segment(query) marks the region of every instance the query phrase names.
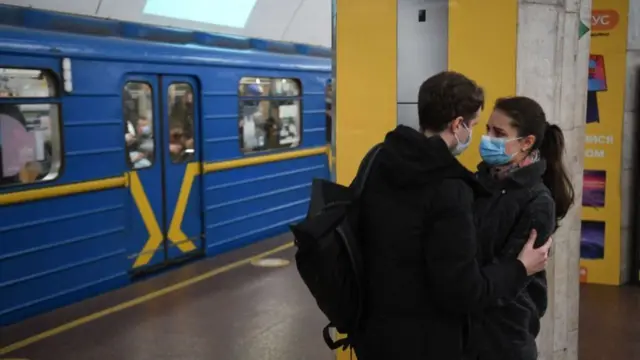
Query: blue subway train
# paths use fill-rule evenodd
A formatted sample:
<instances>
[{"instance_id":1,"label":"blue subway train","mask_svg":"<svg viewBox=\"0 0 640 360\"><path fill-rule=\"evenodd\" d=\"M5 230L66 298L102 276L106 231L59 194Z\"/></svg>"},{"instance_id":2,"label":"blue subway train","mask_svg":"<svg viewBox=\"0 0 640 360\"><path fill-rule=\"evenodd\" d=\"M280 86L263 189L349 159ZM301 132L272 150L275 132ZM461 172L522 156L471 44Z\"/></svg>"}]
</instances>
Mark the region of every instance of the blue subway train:
<instances>
[{"instance_id":1,"label":"blue subway train","mask_svg":"<svg viewBox=\"0 0 640 360\"><path fill-rule=\"evenodd\" d=\"M159 270L169 264L203 256L213 256L287 231L288 225L301 219L307 210L311 179L330 177L325 93L331 76L331 49L306 45L197 32L0 5L0 325L6 325L129 284L141 274Z\"/></svg>"}]
</instances>

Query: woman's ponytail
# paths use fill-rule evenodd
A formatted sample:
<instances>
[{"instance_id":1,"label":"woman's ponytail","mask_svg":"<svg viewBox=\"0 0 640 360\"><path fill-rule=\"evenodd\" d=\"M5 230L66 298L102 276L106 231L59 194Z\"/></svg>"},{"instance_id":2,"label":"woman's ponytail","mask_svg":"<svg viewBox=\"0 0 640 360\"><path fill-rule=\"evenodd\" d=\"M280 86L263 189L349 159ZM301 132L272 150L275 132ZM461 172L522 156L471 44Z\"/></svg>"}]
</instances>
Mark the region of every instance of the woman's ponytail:
<instances>
[{"instance_id":1,"label":"woman's ponytail","mask_svg":"<svg viewBox=\"0 0 640 360\"><path fill-rule=\"evenodd\" d=\"M562 131L558 126L547 123L542 143L539 148L541 155L547 162L547 168L543 176L544 184L550 189L556 205L556 216L559 221L567 215L569 208L573 205L575 196L573 186L562 159L565 149L565 140Z\"/></svg>"}]
</instances>

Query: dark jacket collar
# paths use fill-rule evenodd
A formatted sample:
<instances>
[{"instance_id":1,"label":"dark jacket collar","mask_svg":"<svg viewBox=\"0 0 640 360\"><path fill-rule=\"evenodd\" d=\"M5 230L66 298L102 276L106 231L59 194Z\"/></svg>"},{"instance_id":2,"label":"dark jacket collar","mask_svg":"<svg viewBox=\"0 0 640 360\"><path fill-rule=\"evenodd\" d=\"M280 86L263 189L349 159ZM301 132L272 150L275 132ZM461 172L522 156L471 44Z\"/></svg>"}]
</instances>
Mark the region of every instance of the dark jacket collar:
<instances>
[{"instance_id":1,"label":"dark jacket collar","mask_svg":"<svg viewBox=\"0 0 640 360\"><path fill-rule=\"evenodd\" d=\"M531 187L541 182L546 169L546 162L543 158L534 163L511 172L505 179L499 180L494 177L490 172L491 167L482 161L478 166L477 178L483 185L489 188L500 186L509 185L522 188Z\"/></svg>"},{"instance_id":2,"label":"dark jacket collar","mask_svg":"<svg viewBox=\"0 0 640 360\"><path fill-rule=\"evenodd\" d=\"M383 170L386 180L401 188L417 186L422 186L447 179L457 178L464 181L477 193L485 195L490 193L477 180L474 174L467 169L454 157L444 141L438 136L427 137L415 129L401 125L386 135L382 148L377 157L376 161Z\"/></svg>"}]
</instances>

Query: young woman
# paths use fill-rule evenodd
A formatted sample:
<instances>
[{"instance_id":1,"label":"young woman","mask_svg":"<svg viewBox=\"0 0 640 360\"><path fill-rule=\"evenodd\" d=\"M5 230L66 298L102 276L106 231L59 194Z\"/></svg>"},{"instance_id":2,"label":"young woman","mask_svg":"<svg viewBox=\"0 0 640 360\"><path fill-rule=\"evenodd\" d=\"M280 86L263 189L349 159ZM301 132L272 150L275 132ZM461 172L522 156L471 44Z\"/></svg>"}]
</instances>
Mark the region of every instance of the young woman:
<instances>
[{"instance_id":1,"label":"young woman","mask_svg":"<svg viewBox=\"0 0 640 360\"><path fill-rule=\"evenodd\" d=\"M536 246L542 245L558 227L558 222L565 217L574 200L574 191L562 160L565 144L562 132L558 126L549 124L541 106L532 99L524 97L512 97L498 100L487 124L487 133L481 138L480 153L483 160L478 167L477 179L493 194L489 197L478 199L476 203L476 216L479 251L478 256L480 264L485 265L516 257L527 240L530 230L535 229L538 235ZM531 277L527 285L512 299L502 299L492 308L472 320L472 339L475 351L473 358L481 360L536 360L538 355L535 339L540 329L540 319L545 313L548 301L545 271Z\"/></svg>"}]
</instances>

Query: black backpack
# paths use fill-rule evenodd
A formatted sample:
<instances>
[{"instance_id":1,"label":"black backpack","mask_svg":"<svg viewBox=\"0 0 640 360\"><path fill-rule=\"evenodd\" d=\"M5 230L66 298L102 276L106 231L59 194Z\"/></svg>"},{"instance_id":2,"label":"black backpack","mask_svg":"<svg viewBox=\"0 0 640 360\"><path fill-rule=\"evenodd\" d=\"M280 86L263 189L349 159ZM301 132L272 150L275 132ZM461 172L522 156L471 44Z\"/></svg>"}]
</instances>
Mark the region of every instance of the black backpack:
<instances>
[{"instance_id":1,"label":"black backpack","mask_svg":"<svg viewBox=\"0 0 640 360\"><path fill-rule=\"evenodd\" d=\"M353 345L348 337L335 341L331 338L330 329L335 328L339 333L350 335L356 331L362 315L363 301L363 266L358 233L359 201L375 157L381 148L380 143L369 151L363 160L353 181L349 188L324 179L314 179L312 183L311 197L307 217L299 223L291 226L297 248L295 258L298 271L322 311L331 322L323 329L323 336L326 343L333 351L341 346L344 350Z\"/></svg>"}]
</instances>

